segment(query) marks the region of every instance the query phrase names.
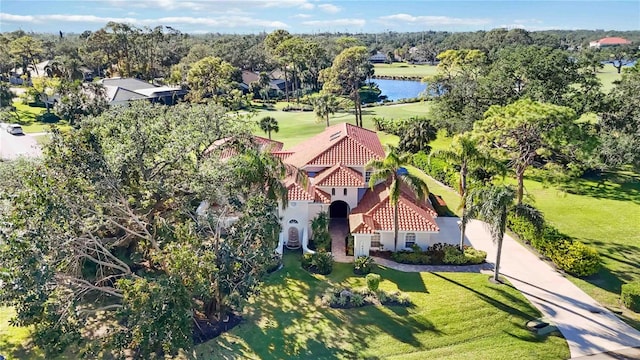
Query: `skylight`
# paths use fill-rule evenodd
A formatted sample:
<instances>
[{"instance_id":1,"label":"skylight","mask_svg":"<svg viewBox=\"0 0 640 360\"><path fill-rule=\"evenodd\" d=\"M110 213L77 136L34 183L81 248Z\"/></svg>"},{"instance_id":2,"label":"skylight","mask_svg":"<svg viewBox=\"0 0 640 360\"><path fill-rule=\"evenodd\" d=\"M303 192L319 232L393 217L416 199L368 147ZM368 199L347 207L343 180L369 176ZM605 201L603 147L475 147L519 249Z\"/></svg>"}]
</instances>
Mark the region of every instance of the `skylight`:
<instances>
[{"instance_id":1,"label":"skylight","mask_svg":"<svg viewBox=\"0 0 640 360\"><path fill-rule=\"evenodd\" d=\"M330 136L330 141L332 141L340 137L341 133L341 131L339 131L335 133Z\"/></svg>"}]
</instances>

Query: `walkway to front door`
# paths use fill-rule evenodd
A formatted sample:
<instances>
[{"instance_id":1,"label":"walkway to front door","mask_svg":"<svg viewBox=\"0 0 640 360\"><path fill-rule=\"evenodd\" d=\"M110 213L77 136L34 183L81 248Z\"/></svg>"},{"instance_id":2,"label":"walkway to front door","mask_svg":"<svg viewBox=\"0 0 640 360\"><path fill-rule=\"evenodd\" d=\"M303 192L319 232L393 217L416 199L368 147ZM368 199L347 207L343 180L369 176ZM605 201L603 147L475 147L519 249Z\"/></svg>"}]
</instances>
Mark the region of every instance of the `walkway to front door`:
<instances>
[{"instance_id":1,"label":"walkway to front door","mask_svg":"<svg viewBox=\"0 0 640 360\"><path fill-rule=\"evenodd\" d=\"M329 231L331 236L332 242L332 254L336 262L341 262L346 263L353 262L353 256L346 256L346 237L349 232L348 224L348 220L344 218L334 218L330 220L329 227Z\"/></svg>"}]
</instances>

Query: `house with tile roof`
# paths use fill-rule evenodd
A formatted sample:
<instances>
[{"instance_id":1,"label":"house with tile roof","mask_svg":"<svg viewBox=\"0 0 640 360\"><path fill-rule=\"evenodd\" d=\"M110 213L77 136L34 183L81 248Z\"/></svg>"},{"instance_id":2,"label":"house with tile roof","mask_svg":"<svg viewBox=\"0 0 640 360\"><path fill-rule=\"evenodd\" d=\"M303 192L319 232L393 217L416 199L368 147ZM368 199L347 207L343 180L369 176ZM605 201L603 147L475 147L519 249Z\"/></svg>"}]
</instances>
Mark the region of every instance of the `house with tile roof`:
<instances>
[{"instance_id":1,"label":"house with tile roof","mask_svg":"<svg viewBox=\"0 0 640 360\"><path fill-rule=\"evenodd\" d=\"M354 238L354 256L368 255L370 250L389 250L393 251L409 248L415 244L425 249L437 241L435 235L439 230L435 220L437 214L429 200L420 201L406 188L402 188L399 204L399 233L398 248L394 249L393 209L386 183L379 183L372 189L368 187L371 171L365 167L371 159L383 159L386 154L376 132L345 123L328 127L325 131L306 141L288 150L272 151L286 163L307 173L308 180L305 185L291 178L285 179L285 185L288 191L288 207L279 209L283 231L280 235L279 252L286 246L291 248L302 247L305 252L309 251L307 242L311 236L310 222L321 212L327 212L331 220L346 221Z\"/></svg>"},{"instance_id":2,"label":"house with tile roof","mask_svg":"<svg viewBox=\"0 0 640 360\"><path fill-rule=\"evenodd\" d=\"M596 41L592 41L589 43L589 47L592 48L598 48L611 47L631 44L631 41L628 40L620 37L606 37Z\"/></svg>"}]
</instances>

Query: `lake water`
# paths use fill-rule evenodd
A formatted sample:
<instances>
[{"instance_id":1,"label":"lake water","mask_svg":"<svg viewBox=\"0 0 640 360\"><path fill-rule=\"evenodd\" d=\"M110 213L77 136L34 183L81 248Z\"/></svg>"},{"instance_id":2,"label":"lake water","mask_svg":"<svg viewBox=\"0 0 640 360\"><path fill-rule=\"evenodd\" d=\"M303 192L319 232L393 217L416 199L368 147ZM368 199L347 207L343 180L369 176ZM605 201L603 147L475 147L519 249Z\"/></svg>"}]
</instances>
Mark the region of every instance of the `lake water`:
<instances>
[{"instance_id":1,"label":"lake water","mask_svg":"<svg viewBox=\"0 0 640 360\"><path fill-rule=\"evenodd\" d=\"M401 99L412 98L419 96L426 88L428 84L417 81L398 80L380 79L373 79L372 81L377 84L382 92L381 95L386 95L388 99L394 101Z\"/></svg>"}]
</instances>

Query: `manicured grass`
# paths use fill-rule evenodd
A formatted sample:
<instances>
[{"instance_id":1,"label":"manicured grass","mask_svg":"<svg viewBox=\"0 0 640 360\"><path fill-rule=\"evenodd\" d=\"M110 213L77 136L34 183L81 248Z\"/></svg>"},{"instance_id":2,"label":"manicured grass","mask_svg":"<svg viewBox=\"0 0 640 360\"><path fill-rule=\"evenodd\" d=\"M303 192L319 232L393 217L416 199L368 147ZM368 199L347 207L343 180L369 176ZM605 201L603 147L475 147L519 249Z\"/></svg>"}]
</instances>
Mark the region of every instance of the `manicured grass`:
<instances>
[{"instance_id":1,"label":"manicured grass","mask_svg":"<svg viewBox=\"0 0 640 360\"><path fill-rule=\"evenodd\" d=\"M340 284L352 287L365 286L364 278L353 274L351 264L335 264L333 273L327 276L312 275L300 268L299 255L289 254L284 257L285 267L269 277L263 290L244 311L245 321L230 332L198 347L196 353L198 359L218 359L237 358L260 359L480 359L564 359L569 357L568 347L562 338L554 336L543 338L535 336L525 328L526 321L541 316L519 292L509 286L496 286L487 281L487 275L455 273L404 273L389 269L379 268L374 271L384 277L380 287L387 290L399 290L408 294L415 306L409 308L373 306L344 310L326 308L318 300L327 287Z\"/></svg>"},{"instance_id":2,"label":"manicured grass","mask_svg":"<svg viewBox=\"0 0 640 360\"><path fill-rule=\"evenodd\" d=\"M613 87L613 82L621 78L621 74L618 74L616 69L610 64L605 64L603 68L598 71L597 76L600 80L602 84L604 93L610 92Z\"/></svg>"},{"instance_id":3,"label":"manicured grass","mask_svg":"<svg viewBox=\"0 0 640 360\"><path fill-rule=\"evenodd\" d=\"M313 112L287 112L279 110L271 110L259 109L253 119L257 122L262 118L266 116L272 116L278 121L279 127L279 133L272 133L272 139L284 142L285 148L289 148L321 132L325 129L326 125L324 121L318 121ZM365 127L369 129L373 129L373 124L372 119L375 117L381 117L389 119L394 118L396 119L424 115L429 111L429 102L417 102L419 103L401 104L363 108L363 122ZM352 113L346 112L340 112L330 116L330 125L346 122L355 123L355 117ZM397 143L397 137L385 133L381 133L382 143ZM255 134L261 136L267 135L256 126L255 130ZM280 109L287 105L284 103L278 103L275 109Z\"/></svg>"},{"instance_id":4,"label":"manicured grass","mask_svg":"<svg viewBox=\"0 0 640 360\"><path fill-rule=\"evenodd\" d=\"M64 131L70 129L70 127L65 120L61 120L54 123L48 123L40 121L39 117L46 112L46 108L35 107L24 104L19 101L14 101L13 105L16 109L15 113L15 118L10 121L21 125L25 133L36 133L48 131L50 126L54 125Z\"/></svg>"},{"instance_id":5,"label":"manicured grass","mask_svg":"<svg viewBox=\"0 0 640 360\"><path fill-rule=\"evenodd\" d=\"M431 65L414 65L406 63L394 63L390 64L374 64L375 75L384 76L389 76L422 77L433 75L437 72L437 66Z\"/></svg>"},{"instance_id":6,"label":"manicured grass","mask_svg":"<svg viewBox=\"0 0 640 360\"><path fill-rule=\"evenodd\" d=\"M0 355L3 355L9 359L44 359L44 357L38 349L34 349L30 342L30 328L24 327L15 327L9 325L9 320L16 314L12 308L0 307Z\"/></svg>"},{"instance_id":7,"label":"manicured grass","mask_svg":"<svg viewBox=\"0 0 640 360\"><path fill-rule=\"evenodd\" d=\"M621 307L619 297L621 284L631 281L640 281L640 227L638 223L640 216L640 175L628 172L621 172L612 175L602 183L586 179L575 180L566 193L555 187L545 187L539 182L527 179L525 183L527 193L531 195L535 204L544 214L547 220L562 232L595 247L599 251L604 263L604 269L594 276L585 279L569 278L591 296L605 305L616 309ZM623 316L632 325L640 330L640 314L624 310Z\"/></svg>"}]
</instances>

